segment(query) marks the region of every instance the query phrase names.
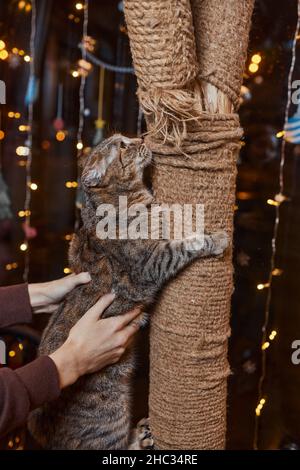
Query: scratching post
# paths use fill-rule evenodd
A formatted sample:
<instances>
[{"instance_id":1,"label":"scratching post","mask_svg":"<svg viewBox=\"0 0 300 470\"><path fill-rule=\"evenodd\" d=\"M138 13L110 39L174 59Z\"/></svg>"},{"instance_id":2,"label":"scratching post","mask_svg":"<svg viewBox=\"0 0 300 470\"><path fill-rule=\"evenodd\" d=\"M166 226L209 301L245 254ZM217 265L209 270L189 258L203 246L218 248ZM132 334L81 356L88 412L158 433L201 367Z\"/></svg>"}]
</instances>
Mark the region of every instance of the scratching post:
<instances>
[{"instance_id":1,"label":"scratching post","mask_svg":"<svg viewBox=\"0 0 300 470\"><path fill-rule=\"evenodd\" d=\"M157 203L204 203L206 231L225 230L232 236L235 190L236 164L241 134L238 117L234 112L238 107L240 88L247 46L249 26L253 5L253 0L193 0L191 6L188 1L170 0L141 2L125 0L125 10L133 58L139 84L143 89L141 104L151 102L152 109L146 106L148 132L147 141L154 155L153 187ZM149 413L156 447L160 449L223 449L225 445L227 378L229 371L227 359L227 341L229 334L230 301L233 287L231 253L227 252L223 258L209 258L195 263L173 280L164 290L151 321L150 382ZM172 110L162 100L158 100L158 112L152 96L168 96L168 88L147 74L145 63L150 61L147 51L141 56L141 47L147 48L147 43L139 44L139 36L135 33L147 23L147 36L161 36L156 42L155 56L163 68L165 63L162 59L170 30L174 27L175 17L179 26L183 24L176 12L190 12L184 16L192 21L186 30L193 31L194 40L189 40L190 58L194 47L199 67L192 65L192 75L185 73L186 81L177 81L172 100ZM153 23L148 19L150 4L174 14L157 15ZM189 112L181 113L182 105L180 89L189 100ZM174 52L184 50L177 44L173 44ZM178 77L175 66L172 71L175 81ZM140 26L132 26L135 19ZM142 80L149 80L146 88ZM177 42L183 40L178 34Z\"/></svg>"}]
</instances>

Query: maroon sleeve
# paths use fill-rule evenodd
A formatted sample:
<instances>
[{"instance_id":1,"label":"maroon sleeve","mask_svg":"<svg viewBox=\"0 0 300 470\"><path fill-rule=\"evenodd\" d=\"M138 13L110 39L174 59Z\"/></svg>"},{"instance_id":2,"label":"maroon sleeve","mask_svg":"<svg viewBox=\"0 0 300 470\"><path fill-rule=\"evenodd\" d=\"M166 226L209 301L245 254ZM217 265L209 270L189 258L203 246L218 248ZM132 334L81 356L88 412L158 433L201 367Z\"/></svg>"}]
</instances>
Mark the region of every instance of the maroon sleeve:
<instances>
[{"instance_id":1,"label":"maroon sleeve","mask_svg":"<svg viewBox=\"0 0 300 470\"><path fill-rule=\"evenodd\" d=\"M8 368L4 368L0 369L0 436L4 435L25 422L30 411L35 408L58 397L60 393L58 371L52 359L47 356L42 356L31 363L14 371Z\"/></svg>"},{"instance_id":2,"label":"maroon sleeve","mask_svg":"<svg viewBox=\"0 0 300 470\"><path fill-rule=\"evenodd\" d=\"M16 285L7 287L0 287L0 327L8 326L19 323L30 323L32 320L32 313L29 296L27 284L20 284Z\"/></svg>"}]
</instances>

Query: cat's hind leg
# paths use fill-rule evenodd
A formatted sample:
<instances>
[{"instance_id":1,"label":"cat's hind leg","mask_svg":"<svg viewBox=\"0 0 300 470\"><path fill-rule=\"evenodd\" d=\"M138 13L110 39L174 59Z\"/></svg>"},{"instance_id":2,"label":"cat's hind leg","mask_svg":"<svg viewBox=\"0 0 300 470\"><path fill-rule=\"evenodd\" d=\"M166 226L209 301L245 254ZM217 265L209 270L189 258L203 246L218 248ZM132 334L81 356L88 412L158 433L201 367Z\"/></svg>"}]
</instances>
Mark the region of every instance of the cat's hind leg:
<instances>
[{"instance_id":1,"label":"cat's hind leg","mask_svg":"<svg viewBox=\"0 0 300 470\"><path fill-rule=\"evenodd\" d=\"M154 441L152 437L150 427L149 418L145 418L140 420L137 425L135 429L133 430L130 444L128 448L130 450L149 450L154 448Z\"/></svg>"}]
</instances>

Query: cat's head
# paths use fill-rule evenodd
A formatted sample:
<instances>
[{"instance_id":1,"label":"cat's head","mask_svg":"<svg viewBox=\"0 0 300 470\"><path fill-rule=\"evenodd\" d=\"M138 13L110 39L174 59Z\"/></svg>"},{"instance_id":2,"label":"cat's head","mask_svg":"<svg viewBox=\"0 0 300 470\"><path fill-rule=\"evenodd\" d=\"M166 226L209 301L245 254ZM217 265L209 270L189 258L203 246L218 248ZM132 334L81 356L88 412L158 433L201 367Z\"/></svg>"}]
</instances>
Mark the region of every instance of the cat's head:
<instances>
[{"instance_id":1,"label":"cat's head","mask_svg":"<svg viewBox=\"0 0 300 470\"><path fill-rule=\"evenodd\" d=\"M101 203L116 203L117 196L127 196L130 204L138 203L149 204L151 196L144 183L143 178L144 168L151 163L151 152L146 146L141 139L135 138L133 139L117 134L105 140L95 148L82 164L82 171L81 180L82 186L87 198L95 206Z\"/></svg>"}]
</instances>

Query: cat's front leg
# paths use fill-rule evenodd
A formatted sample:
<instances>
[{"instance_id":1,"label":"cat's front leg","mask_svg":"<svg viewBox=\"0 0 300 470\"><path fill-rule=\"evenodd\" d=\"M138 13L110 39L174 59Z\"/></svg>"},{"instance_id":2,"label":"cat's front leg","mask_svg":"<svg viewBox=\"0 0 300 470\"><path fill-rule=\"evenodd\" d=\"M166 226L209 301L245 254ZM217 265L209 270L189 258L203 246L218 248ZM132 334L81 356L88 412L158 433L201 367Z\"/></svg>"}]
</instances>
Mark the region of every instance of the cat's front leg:
<instances>
[{"instance_id":1,"label":"cat's front leg","mask_svg":"<svg viewBox=\"0 0 300 470\"><path fill-rule=\"evenodd\" d=\"M183 240L173 240L165 242L161 242L158 244L145 268L159 286L163 285L168 280L176 275L179 271L192 262L195 258L210 256L216 256L220 255L225 251L229 244L229 238L225 231L220 231L209 235L208 233L201 237L193 236Z\"/></svg>"}]
</instances>

